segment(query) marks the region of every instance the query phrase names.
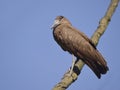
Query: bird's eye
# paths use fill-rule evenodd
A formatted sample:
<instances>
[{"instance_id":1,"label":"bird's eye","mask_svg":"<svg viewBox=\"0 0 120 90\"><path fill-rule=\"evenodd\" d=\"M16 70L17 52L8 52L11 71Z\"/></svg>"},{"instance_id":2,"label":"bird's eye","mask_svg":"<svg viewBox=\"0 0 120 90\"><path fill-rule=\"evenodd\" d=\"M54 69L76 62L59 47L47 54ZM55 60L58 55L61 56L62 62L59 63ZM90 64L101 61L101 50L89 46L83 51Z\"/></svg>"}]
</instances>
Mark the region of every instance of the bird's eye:
<instances>
[{"instance_id":1,"label":"bird's eye","mask_svg":"<svg viewBox=\"0 0 120 90\"><path fill-rule=\"evenodd\" d=\"M63 17L64 16L60 16L61 20Z\"/></svg>"},{"instance_id":2,"label":"bird's eye","mask_svg":"<svg viewBox=\"0 0 120 90\"><path fill-rule=\"evenodd\" d=\"M59 16L59 20L62 20L64 17L63 16Z\"/></svg>"}]
</instances>

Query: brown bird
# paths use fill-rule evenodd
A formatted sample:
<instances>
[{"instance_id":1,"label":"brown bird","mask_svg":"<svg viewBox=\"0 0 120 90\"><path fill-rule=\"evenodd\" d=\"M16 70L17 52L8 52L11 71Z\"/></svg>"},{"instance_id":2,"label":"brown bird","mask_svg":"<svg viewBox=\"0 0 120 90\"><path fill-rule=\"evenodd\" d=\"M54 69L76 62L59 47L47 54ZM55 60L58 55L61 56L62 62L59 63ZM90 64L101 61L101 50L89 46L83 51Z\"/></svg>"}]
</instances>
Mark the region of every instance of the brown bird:
<instances>
[{"instance_id":1,"label":"brown bird","mask_svg":"<svg viewBox=\"0 0 120 90\"><path fill-rule=\"evenodd\" d=\"M90 39L83 33L78 30L72 26L73 25L69 22L68 18L67 20L64 16L57 16L52 27L53 31L53 35L55 40L61 47L64 51L68 51L71 54L75 56L79 59L81 59L84 63L88 65L96 75L99 78L101 78L101 74L105 74L108 70L108 68L107 64L105 60L98 50L97 51L96 47L91 40L92 39ZM72 60L74 61L72 65L72 69L71 69L72 71L75 62L76 61Z\"/></svg>"}]
</instances>

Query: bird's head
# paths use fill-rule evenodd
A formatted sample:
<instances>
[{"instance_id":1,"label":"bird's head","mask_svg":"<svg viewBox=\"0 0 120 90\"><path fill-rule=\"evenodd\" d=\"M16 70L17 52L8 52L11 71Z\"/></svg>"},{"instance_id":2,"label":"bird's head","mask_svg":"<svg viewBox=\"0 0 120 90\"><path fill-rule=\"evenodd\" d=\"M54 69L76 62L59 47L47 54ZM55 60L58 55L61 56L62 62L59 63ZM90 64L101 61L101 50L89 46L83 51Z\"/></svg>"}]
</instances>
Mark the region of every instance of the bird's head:
<instances>
[{"instance_id":1,"label":"bird's head","mask_svg":"<svg viewBox=\"0 0 120 90\"><path fill-rule=\"evenodd\" d=\"M52 25L51 29L54 29L58 26L62 24L66 24L71 25L71 24L68 19L63 16L57 16L54 21L53 25Z\"/></svg>"}]
</instances>

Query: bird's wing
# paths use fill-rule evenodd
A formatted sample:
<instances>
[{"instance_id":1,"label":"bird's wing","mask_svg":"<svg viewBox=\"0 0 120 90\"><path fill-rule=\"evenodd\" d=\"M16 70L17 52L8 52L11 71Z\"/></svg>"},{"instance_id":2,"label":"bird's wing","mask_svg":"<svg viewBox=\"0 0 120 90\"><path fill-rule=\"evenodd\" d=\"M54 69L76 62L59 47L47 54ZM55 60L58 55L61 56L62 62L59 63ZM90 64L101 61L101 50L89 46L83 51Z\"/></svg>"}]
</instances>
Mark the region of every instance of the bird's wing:
<instances>
[{"instance_id":1,"label":"bird's wing","mask_svg":"<svg viewBox=\"0 0 120 90\"><path fill-rule=\"evenodd\" d=\"M88 43L91 44L96 50L96 47L94 43L93 43L91 39L90 39L82 32L81 32L78 30L72 27L75 31L76 30L77 33L78 31L79 35L81 35L86 41L90 42Z\"/></svg>"},{"instance_id":2,"label":"bird's wing","mask_svg":"<svg viewBox=\"0 0 120 90\"><path fill-rule=\"evenodd\" d=\"M96 50L95 46L89 38L85 35L79 31L74 28L70 26L64 25L64 26L56 28L56 35L53 37L57 38L55 39L58 43L63 49L64 50L70 52L70 53L75 55L77 57L82 59L94 72L98 77L99 79L101 75L102 72L102 74L106 73L106 72L108 69L106 65L106 63L104 59L100 53Z\"/></svg>"},{"instance_id":3,"label":"bird's wing","mask_svg":"<svg viewBox=\"0 0 120 90\"><path fill-rule=\"evenodd\" d=\"M91 54L95 51L96 48L94 44L92 42L85 34L70 26L65 26L67 27L63 26L65 27L63 28L61 33L62 33L61 39L63 43L64 47L65 45L67 49L68 47L68 51L72 53L72 52L76 52L74 53L79 52L81 55L81 59L83 55L84 56L85 56L89 58L94 55Z\"/></svg>"}]
</instances>

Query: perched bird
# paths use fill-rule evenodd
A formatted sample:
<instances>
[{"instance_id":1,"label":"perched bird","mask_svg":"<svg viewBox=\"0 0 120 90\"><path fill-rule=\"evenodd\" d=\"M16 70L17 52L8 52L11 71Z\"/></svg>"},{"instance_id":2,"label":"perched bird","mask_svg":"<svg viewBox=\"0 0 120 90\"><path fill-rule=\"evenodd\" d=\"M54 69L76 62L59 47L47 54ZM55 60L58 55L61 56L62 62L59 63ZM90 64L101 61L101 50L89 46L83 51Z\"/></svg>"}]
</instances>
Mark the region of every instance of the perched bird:
<instances>
[{"instance_id":1,"label":"perched bird","mask_svg":"<svg viewBox=\"0 0 120 90\"><path fill-rule=\"evenodd\" d=\"M88 65L96 75L99 78L101 78L101 74L105 74L108 70L108 68L107 64L105 60L98 50L97 50L95 45L94 44L86 35L75 28L74 28L67 18L66 18L63 16L57 16L52 27L53 31L53 36L55 40L61 47L64 51L68 51L71 54L75 56L77 57L75 58L81 59L84 63ZM72 65L72 70L75 62L75 61L73 60L74 61Z\"/></svg>"}]
</instances>

